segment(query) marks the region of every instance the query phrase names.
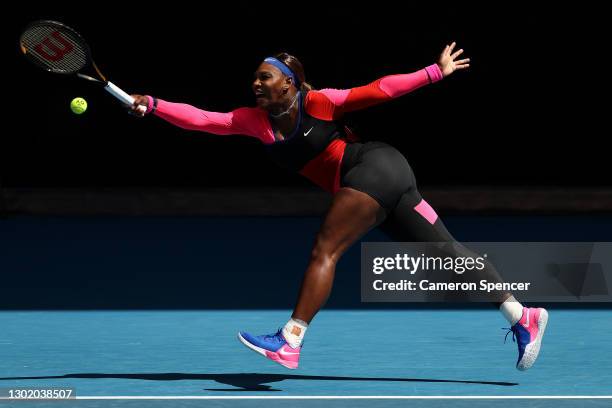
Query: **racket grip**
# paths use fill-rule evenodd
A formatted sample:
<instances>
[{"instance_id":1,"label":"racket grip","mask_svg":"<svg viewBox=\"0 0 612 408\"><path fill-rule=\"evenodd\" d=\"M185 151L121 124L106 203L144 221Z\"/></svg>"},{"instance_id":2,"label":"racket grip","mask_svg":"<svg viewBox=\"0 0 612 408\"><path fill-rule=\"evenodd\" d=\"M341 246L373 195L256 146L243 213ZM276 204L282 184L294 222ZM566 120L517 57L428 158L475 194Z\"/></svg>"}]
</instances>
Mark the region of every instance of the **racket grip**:
<instances>
[{"instance_id":1,"label":"racket grip","mask_svg":"<svg viewBox=\"0 0 612 408\"><path fill-rule=\"evenodd\" d=\"M134 98L131 97L131 96L109 81L105 85L104 89L122 102L127 105L132 105L134 102Z\"/></svg>"},{"instance_id":2,"label":"racket grip","mask_svg":"<svg viewBox=\"0 0 612 408\"><path fill-rule=\"evenodd\" d=\"M135 100L131 96L115 85L112 82L108 81L105 86L104 89L112 95L122 102L127 105L133 105ZM147 106L139 105L137 109L140 113L144 114L147 110Z\"/></svg>"}]
</instances>

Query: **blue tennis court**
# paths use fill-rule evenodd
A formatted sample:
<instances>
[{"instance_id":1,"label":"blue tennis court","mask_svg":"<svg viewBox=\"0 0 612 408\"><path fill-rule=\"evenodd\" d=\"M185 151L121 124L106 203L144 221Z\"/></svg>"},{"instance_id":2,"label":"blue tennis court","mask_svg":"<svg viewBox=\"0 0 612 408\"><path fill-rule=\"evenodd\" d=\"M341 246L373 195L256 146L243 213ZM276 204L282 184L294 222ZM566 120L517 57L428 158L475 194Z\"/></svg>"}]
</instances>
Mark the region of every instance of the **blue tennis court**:
<instances>
[{"instance_id":1,"label":"blue tennis court","mask_svg":"<svg viewBox=\"0 0 612 408\"><path fill-rule=\"evenodd\" d=\"M261 333L273 331L287 319L312 235L320 221L314 218L61 218L17 217L0 221L1 261L6 282L5 302L14 309L0 312L0 387L74 387L78 396L270 397L289 396L600 396L612 394L612 322L606 309L550 307L551 318L540 359L532 370L522 374L515 369L516 347L509 338L504 345L505 321L497 310L481 307L454 310L371 304L360 304L358 268L359 246L352 248L339 268L333 296L309 329L298 370L288 370L246 349L236 338L238 329ZM611 220L605 217L544 218L508 217L449 217L449 226L465 239L497 238L483 235L492 221L513 239L526 239L520 224L537 224L538 238L605 240ZM284 400L173 400L172 406L280 406ZM534 406L609 406L611 400L537 400ZM78 401L79 406L160 406L165 401L92 401ZM436 400L375 400L378 407L401 403L413 406L436 406ZM373 400L330 400L325 406L372 406ZM457 400L457 406L490 406L491 400ZM285 257L266 259L266 247L271 245ZM298 406L321 404L318 400L293 401ZM515 407L524 400L492 400ZM286 295L264 287L289 288ZM375 230L366 239L383 239Z\"/></svg>"},{"instance_id":2,"label":"blue tennis court","mask_svg":"<svg viewBox=\"0 0 612 408\"><path fill-rule=\"evenodd\" d=\"M515 344L504 344L503 319L494 311L323 311L310 329L298 371L288 370L246 349L235 338L239 328L248 328L256 332L269 332L271 322L282 322L291 311L125 311L5 312L1 313L0 355L4 372L0 386L70 386L76 388L79 395L103 396L118 395L234 395L247 393L289 395L608 395L612 381L612 355L610 351L612 324L607 311L552 311L550 324L541 358L531 371L522 373L515 370Z\"/></svg>"}]
</instances>

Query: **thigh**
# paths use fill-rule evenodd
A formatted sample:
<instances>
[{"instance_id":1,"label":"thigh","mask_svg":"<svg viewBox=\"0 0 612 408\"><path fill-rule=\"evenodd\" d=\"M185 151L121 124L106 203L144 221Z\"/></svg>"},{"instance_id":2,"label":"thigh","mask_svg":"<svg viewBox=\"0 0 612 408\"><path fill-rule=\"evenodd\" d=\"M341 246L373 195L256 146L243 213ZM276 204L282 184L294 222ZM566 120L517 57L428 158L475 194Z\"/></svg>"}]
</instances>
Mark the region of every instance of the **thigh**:
<instances>
[{"instance_id":1,"label":"thigh","mask_svg":"<svg viewBox=\"0 0 612 408\"><path fill-rule=\"evenodd\" d=\"M315 246L315 251L324 253L338 258L347 248L359 239L368 231L384 220L385 214L379 203L367 194L350 188L341 188L335 195L317 236Z\"/></svg>"},{"instance_id":2,"label":"thigh","mask_svg":"<svg viewBox=\"0 0 612 408\"><path fill-rule=\"evenodd\" d=\"M414 174L403 154L390 145L379 142L371 142L363 145L360 149L355 163L351 165L342 178L341 183L342 187L348 187L365 193L378 201L388 214L396 207L401 196L412 188L414 183Z\"/></svg>"}]
</instances>

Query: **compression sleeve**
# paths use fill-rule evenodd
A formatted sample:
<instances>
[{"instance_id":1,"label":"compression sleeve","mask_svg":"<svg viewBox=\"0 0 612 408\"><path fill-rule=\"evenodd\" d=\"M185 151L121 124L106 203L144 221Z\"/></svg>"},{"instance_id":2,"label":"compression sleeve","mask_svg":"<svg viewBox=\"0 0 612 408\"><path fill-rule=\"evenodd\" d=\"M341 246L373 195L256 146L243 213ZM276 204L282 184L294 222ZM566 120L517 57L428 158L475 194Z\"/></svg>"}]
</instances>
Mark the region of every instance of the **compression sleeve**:
<instances>
[{"instance_id":1,"label":"compression sleeve","mask_svg":"<svg viewBox=\"0 0 612 408\"><path fill-rule=\"evenodd\" d=\"M406 94L430 83L436 82L442 79L443 75L436 63L413 73L386 76L364 86L344 90L334 89L325 89L310 92L307 97L307 103L306 108L309 114L319 118L328 120L340 118L343 113L357 110L372 106Z\"/></svg>"},{"instance_id":2,"label":"compression sleeve","mask_svg":"<svg viewBox=\"0 0 612 408\"><path fill-rule=\"evenodd\" d=\"M273 141L273 136L264 115L259 109L244 107L225 113L206 111L187 104L179 103L174 103L158 99L156 108L153 114L179 127L190 130L195 130L220 135L238 134L256 137L265 142L269 142L270 137Z\"/></svg>"}]
</instances>

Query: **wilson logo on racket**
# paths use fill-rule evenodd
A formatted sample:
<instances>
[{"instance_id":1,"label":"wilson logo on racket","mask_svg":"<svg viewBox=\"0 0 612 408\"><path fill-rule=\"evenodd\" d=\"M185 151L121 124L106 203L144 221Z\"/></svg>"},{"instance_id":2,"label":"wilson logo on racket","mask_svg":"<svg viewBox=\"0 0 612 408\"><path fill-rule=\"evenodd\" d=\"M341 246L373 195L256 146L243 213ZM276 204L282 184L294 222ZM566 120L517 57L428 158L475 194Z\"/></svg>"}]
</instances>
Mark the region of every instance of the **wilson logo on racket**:
<instances>
[{"instance_id":1,"label":"wilson logo on racket","mask_svg":"<svg viewBox=\"0 0 612 408\"><path fill-rule=\"evenodd\" d=\"M41 69L58 74L72 74L82 79L100 84L107 91L124 104L130 106L134 104L133 98L114 84L107 80L93 60L89 47L81 35L71 28L57 21L39 20L29 24L20 36L20 48L26 58ZM147 107L141 105L137 108L143 115Z\"/></svg>"},{"instance_id":2,"label":"wilson logo on racket","mask_svg":"<svg viewBox=\"0 0 612 408\"><path fill-rule=\"evenodd\" d=\"M46 37L43 41L35 46L34 49L40 56L48 61L55 62L63 59L65 55L73 51L75 47L70 42L57 31L54 31L50 37ZM51 37L56 41L57 42L52 41ZM53 52L51 54L47 51ZM61 44L62 48L59 48Z\"/></svg>"}]
</instances>

